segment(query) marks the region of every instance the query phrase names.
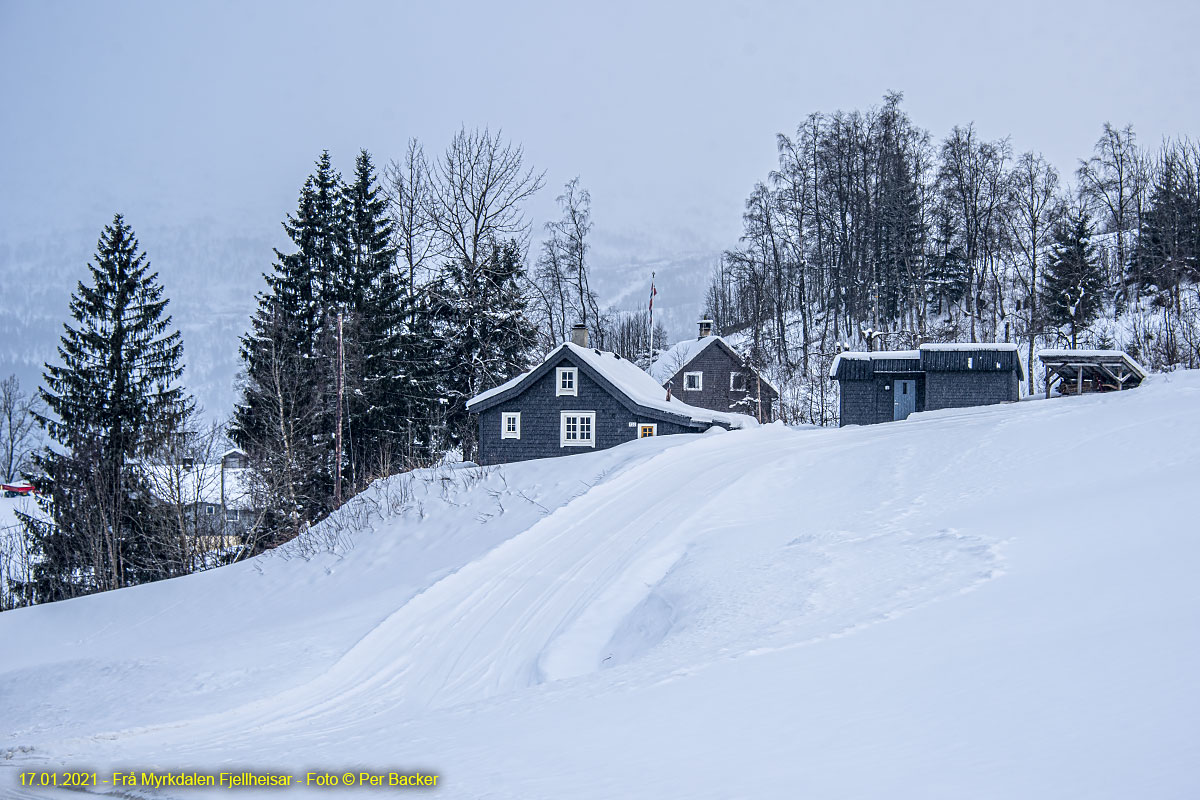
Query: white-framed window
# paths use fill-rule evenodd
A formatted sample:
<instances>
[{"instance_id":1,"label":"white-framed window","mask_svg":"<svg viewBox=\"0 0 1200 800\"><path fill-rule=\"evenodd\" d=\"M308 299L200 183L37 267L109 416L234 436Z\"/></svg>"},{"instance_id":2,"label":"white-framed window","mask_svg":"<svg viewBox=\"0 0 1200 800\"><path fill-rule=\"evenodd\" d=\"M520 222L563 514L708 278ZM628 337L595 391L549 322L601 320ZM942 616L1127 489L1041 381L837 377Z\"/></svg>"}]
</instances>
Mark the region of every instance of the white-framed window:
<instances>
[{"instance_id":1,"label":"white-framed window","mask_svg":"<svg viewBox=\"0 0 1200 800\"><path fill-rule=\"evenodd\" d=\"M520 412L502 412L501 417L501 439L521 439L521 416Z\"/></svg>"},{"instance_id":2,"label":"white-framed window","mask_svg":"<svg viewBox=\"0 0 1200 800\"><path fill-rule=\"evenodd\" d=\"M695 372L684 372L684 391L701 391L703 387L703 371Z\"/></svg>"},{"instance_id":3,"label":"white-framed window","mask_svg":"<svg viewBox=\"0 0 1200 800\"><path fill-rule=\"evenodd\" d=\"M562 411L560 426L560 447L595 447L595 425L596 411Z\"/></svg>"},{"instance_id":4,"label":"white-framed window","mask_svg":"<svg viewBox=\"0 0 1200 800\"><path fill-rule=\"evenodd\" d=\"M657 425L652 423L643 423L638 426L638 438L645 438L652 437L657 435Z\"/></svg>"},{"instance_id":5,"label":"white-framed window","mask_svg":"<svg viewBox=\"0 0 1200 800\"><path fill-rule=\"evenodd\" d=\"M216 506L209 504L205 506L205 513L207 516L211 516L215 515L216 511Z\"/></svg>"},{"instance_id":6,"label":"white-framed window","mask_svg":"<svg viewBox=\"0 0 1200 800\"><path fill-rule=\"evenodd\" d=\"M730 377L730 391L744 392L747 391L747 381L745 373L735 372L731 372Z\"/></svg>"},{"instance_id":7,"label":"white-framed window","mask_svg":"<svg viewBox=\"0 0 1200 800\"><path fill-rule=\"evenodd\" d=\"M578 396L578 380L577 369L573 367L556 369L556 396Z\"/></svg>"},{"instance_id":8,"label":"white-framed window","mask_svg":"<svg viewBox=\"0 0 1200 800\"><path fill-rule=\"evenodd\" d=\"M227 508L226 513L226 521L239 521L239 509L235 508Z\"/></svg>"}]
</instances>

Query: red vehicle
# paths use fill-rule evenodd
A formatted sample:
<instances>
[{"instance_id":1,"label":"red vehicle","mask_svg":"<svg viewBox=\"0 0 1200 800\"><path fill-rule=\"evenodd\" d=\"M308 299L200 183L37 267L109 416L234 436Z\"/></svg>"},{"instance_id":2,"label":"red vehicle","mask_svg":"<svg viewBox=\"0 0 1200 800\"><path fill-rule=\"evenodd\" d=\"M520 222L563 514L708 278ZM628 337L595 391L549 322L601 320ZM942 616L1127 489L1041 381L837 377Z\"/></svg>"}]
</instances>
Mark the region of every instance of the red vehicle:
<instances>
[{"instance_id":1,"label":"red vehicle","mask_svg":"<svg viewBox=\"0 0 1200 800\"><path fill-rule=\"evenodd\" d=\"M11 484L0 484L0 489L6 498L11 498L19 496L28 496L34 493L34 488L30 483L22 481L22 482Z\"/></svg>"}]
</instances>

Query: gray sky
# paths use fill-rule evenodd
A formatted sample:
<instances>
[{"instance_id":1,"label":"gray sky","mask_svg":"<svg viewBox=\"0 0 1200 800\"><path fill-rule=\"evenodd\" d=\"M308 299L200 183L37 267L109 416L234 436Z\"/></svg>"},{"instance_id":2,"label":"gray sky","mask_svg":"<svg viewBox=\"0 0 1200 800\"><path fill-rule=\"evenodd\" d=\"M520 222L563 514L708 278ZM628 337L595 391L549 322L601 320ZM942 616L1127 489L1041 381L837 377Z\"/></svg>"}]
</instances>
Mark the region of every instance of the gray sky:
<instances>
[{"instance_id":1,"label":"gray sky","mask_svg":"<svg viewBox=\"0 0 1200 800\"><path fill-rule=\"evenodd\" d=\"M1037 149L1067 171L1089 151L1104 121L1134 124L1143 142L1200 131L1195 36L1200 27L1200 4L1192 2L1030 2L702 3L578 3L36 2L0 1L0 236L73 224L98 230L120 208L134 224L186 224L199 218L236 229L277 228L321 148L329 148L345 173L358 147L367 147L382 161L401 155L407 137L418 136L434 154L461 124L497 127L525 147L528 162L547 171L548 188L529 210L537 226L553 214L558 187L576 173L593 195L597 240L607 244L607 258L652 257L682 250L718 250L736 242L744 196L774 163L773 134L791 129L810 111L869 107L889 89L903 90L912 119L940 138L953 124L974 121L985 138L1012 135L1014 150Z\"/></svg>"}]
</instances>

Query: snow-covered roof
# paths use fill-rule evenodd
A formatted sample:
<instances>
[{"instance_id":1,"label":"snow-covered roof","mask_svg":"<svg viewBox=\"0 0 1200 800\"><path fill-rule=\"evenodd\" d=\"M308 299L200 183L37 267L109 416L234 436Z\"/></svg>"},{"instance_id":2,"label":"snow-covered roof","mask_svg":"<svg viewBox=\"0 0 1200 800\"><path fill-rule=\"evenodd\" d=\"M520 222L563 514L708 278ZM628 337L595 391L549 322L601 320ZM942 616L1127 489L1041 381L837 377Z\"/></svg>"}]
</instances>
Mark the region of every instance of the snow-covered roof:
<instances>
[{"instance_id":1,"label":"snow-covered roof","mask_svg":"<svg viewBox=\"0 0 1200 800\"><path fill-rule=\"evenodd\" d=\"M1018 351L1018 345L1014 343L989 342L983 343L958 342L956 343L927 343L919 346L920 351L983 351L1014 352Z\"/></svg>"},{"instance_id":2,"label":"snow-covered roof","mask_svg":"<svg viewBox=\"0 0 1200 800\"><path fill-rule=\"evenodd\" d=\"M673 396L668 402L664 388L650 375L628 360L610 352L587 348L568 342L554 350L535 368L470 399L467 404L467 410L473 410L490 399L498 396L518 386L544 365L565 351L570 353L580 365L586 366L615 387L634 403L642 407L689 418L700 423L720 423L733 428L753 427L758 423L747 415L715 411L689 405Z\"/></svg>"},{"instance_id":3,"label":"snow-covered roof","mask_svg":"<svg viewBox=\"0 0 1200 800\"><path fill-rule=\"evenodd\" d=\"M1051 349L1039 350L1038 357L1043 361L1073 360L1099 362L1104 361L1120 361L1131 371L1143 378L1148 377L1149 371L1123 351L1117 350L1082 349Z\"/></svg>"},{"instance_id":4,"label":"snow-covered roof","mask_svg":"<svg viewBox=\"0 0 1200 800\"><path fill-rule=\"evenodd\" d=\"M704 337L684 340L661 352L651 364L647 371L656 382L661 386L674 376L677 372L711 345L719 342L736 355L737 351L723 336L709 335ZM780 391L766 378L756 371L755 372L759 379L778 395Z\"/></svg>"},{"instance_id":5,"label":"snow-covered roof","mask_svg":"<svg viewBox=\"0 0 1200 800\"><path fill-rule=\"evenodd\" d=\"M227 508L250 510L252 506L249 488L249 470L242 468L223 468L218 464L197 464L188 469L178 465L158 465L145 467L151 490L160 499L170 502L178 501L185 505L196 503L214 505L222 504L222 472L224 477L224 503Z\"/></svg>"},{"instance_id":6,"label":"snow-covered roof","mask_svg":"<svg viewBox=\"0 0 1200 800\"><path fill-rule=\"evenodd\" d=\"M841 360L914 360L920 358L920 350L894 350L892 351L848 351L837 354L834 358L829 371L830 377L835 377Z\"/></svg>"},{"instance_id":7,"label":"snow-covered roof","mask_svg":"<svg viewBox=\"0 0 1200 800\"><path fill-rule=\"evenodd\" d=\"M955 342L951 343L922 343L917 350L863 351L849 351L837 354L830 366L829 376L835 379L841 360L920 360L922 352L976 352L980 351L1003 352L1018 352L1018 346L1014 343L980 342ZM1023 376L1023 371L1018 360L1017 369Z\"/></svg>"},{"instance_id":8,"label":"snow-covered roof","mask_svg":"<svg viewBox=\"0 0 1200 800\"><path fill-rule=\"evenodd\" d=\"M650 375L660 386L673 377L678 370L711 345L718 341L723 341L720 336L710 335L699 339L693 338L682 341L663 351L657 356L648 369Z\"/></svg>"}]
</instances>

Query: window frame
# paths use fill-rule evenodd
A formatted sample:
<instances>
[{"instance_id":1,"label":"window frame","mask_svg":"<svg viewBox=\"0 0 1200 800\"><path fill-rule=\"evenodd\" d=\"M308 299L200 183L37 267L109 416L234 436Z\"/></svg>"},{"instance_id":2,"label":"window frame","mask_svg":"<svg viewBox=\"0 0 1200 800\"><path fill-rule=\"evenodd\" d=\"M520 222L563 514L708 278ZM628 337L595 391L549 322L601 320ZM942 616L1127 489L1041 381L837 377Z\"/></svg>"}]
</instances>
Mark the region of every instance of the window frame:
<instances>
[{"instance_id":1,"label":"window frame","mask_svg":"<svg viewBox=\"0 0 1200 800\"><path fill-rule=\"evenodd\" d=\"M521 440L521 412L517 412L501 412L500 429L500 438L503 440L510 439ZM515 420L515 430L509 432L508 425L509 420Z\"/></svg>"},{"instance_id":2,"label":"window frame","mask_svg":"<svg viewBox=\"0 0 1200 800\"><path fill-rule=\"evenodd\" d=\"M703 371L684 372L684 391L703 391ZM689 386L689 379L693 376L695 376L697 385L694 387Z\"/></svg>"},{"instance_id":3,"label":"window frame","mask_svg":"<svg viewBox=\"0 0 1200 800\"><path fill-rule=\"evenodd\" d=\"M556 392L556 396L578 396L578 388L579 380L577 367L558 367L556 370L555 388ZM568 374L571 376L571 388L563 388L563 377Z\"/></svg>"},{"instance_id":4,"label":"window frame","mask_svg":"<svg viewBox=\"0 0 1200 800\"><path fill-rule=\"evenodd\" d=\"M657 423L638 423L637 427L638 435L637 439L657 437ZM652 432L648 435L644 435L643 432L648 427Z\"/></svg>"},{"instance_id":5,"label":"window frame","mask_svg":"<svg viewBox=\"0 0 1200 800\"><path fill-rule=\"evenodd\" d=\"M235 522L240 521L240 509L233 507L227 507L225 511L225 521L230 522Z\"/></svg>"},{"instance_id":6,"label":"window frame","mask_svg":"<svg viewBox=\"0 0 1200 800\"><path fill-rule=\"evenodd\" d=\"M565 410L560 412L560 447L588 447L595 448L597 435L596 418L596 411ZM567 433L567 418L576 418L576 430L577 438L568 440ZM585 440L577 436L581 429L580 420L587 418L590 422L589 429L590 437Z\"/></svg>"},{"instance_id":7,"label":"window frame","mask_svg":"<svg viewBox=\"0 0 1200 800\"><path fill-rule=\"evenodd\" d=\"M748 376L743 372L730 372L730 392L749 392L748 387L749 383ZM735 381L738 377L742 377L742 386L740 389L734 385Z\"/></svg>"}]
</instances>

